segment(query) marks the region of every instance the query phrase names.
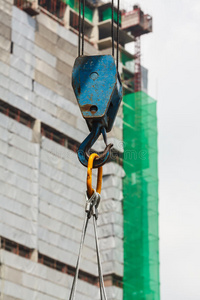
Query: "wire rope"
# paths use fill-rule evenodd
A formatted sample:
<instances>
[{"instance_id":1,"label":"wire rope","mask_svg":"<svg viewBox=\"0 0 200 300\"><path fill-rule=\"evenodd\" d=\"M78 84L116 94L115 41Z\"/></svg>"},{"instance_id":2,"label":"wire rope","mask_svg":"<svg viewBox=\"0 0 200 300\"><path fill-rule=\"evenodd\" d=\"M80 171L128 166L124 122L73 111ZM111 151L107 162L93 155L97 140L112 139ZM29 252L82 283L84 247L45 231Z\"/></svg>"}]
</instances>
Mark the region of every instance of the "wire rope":
<instances>
[{"instance_id":1,"label":"wire rope","mask_svg":"<svg viewBox=\"0 0 200 300\"><path fill-rule=\"evenodd\" d=\"M80 246L78 258L77 262L75 275L73 281L70 295L69 300L73 300L75 296L77 285L77 281L79 273L80 264L81 260L81 256L84 242L86 234L88 223L89 219L87 215L85 215L85 218L82 231L82 234Z\"/></svg>"},{"instance_id":2,"label":"wire rope","mask_svg":"<svg viewBox=\"0 0 200 300\"><path fill-rule=\"evenodd\" d=\"M112 55L114 58L114 0L112 0L112 16L111 29L112 43Z\"/></svg>"},{"instance_id":3,"label":"wire rope","mask_svg":"<svg viewBox=\"0 0 200 300\"><path fill-rule=\"evenodd\" d=\"M120 0L118 0L117 11L117 70L118 72L119 62L119 23L120 9L119 11L120 5Z\"/></svg>"},{"instance_id":4,"label":"wire rope","mask_svg":"<svg viewBox=\"0 0 200 300\"><path fill-rule=\"evenodd\" d=\"M84 55L84 38L85 32L84 34L85 23L84 25L85 21L84 23L85 19L85 0L81 0L83 1L83 9L82 24L82 55Z\"/></svg>"},{"instance_id":5,"label":"wire rope","mask_svg":"<svg viewBox=\"0 0 200 300\"><path fill-rule=\"evenodd\" d=\"M79 0L79 30L78 45L78 56L80 56L81 50L81 0Z\"/></svg>"}]
</instances>

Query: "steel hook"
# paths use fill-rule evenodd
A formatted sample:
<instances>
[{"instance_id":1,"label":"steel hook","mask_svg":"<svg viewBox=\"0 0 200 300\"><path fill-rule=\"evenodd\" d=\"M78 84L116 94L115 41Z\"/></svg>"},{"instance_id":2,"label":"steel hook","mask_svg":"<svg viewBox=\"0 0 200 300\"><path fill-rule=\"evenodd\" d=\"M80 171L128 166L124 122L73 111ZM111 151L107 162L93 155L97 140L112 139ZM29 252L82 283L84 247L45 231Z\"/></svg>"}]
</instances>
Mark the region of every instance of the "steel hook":
<instances>
[{"instance_id":1,"label":"steel hook","mask_svg":"<svg viewBox=\"0 0 200 300\"><path fill-rule=\"evenodd\" d=\"M91 154L90 151L93 145L96 141L102 132L104 139L105 143L106 141L105 131L103 125L99 122L93 122L93 125L92 130L85 140L83 141L79 147L78 152L78 156L80 163L86 167L88 166L88 161ZM113 145L114 144L112 144L107 145L106 143L106 147L103 152L104 153L99 154L99 157L94 160L93 164L93 168L98 168L102 166L106 163L110 156L110 151Z\"/></svg>"}]
</instances>

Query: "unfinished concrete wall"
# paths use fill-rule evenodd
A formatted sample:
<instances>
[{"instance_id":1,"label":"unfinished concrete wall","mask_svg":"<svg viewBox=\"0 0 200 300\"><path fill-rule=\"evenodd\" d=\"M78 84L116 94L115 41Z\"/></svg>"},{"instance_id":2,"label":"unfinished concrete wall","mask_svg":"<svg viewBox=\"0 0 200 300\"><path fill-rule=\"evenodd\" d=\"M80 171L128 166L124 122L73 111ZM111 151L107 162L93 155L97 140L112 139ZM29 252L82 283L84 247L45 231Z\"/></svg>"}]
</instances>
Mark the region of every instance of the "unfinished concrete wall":
<instances>
[{"instance_id":1,"label":"unfinished concrete wall","mask_svg":"<svg viewBox=\"0 0 200 300\"><path fill-rule=\"evenodd\" d=\"M27 247L37 249L37 238L38 216L38 177L39 155L39 146L31 142L32 138L32 130L2 114L1 113L0 124L0 177L1 183L0 220L1 220L0 235Z\"/></svg>"},{"instance_id":2,"label":"unfinished concrete wall","mask_svg":"<svg viewBox=\"0 0 200 300\"><path fill-rule=\"evenodd\" d=\"M78 161L76 153L69 149L68 145L63 146L41 135L41 124L44 124L78 142L82 142L89 132L78 108L71 86L71 73L73 64L77 54L77 36L42 13L34 19L14 6L9 1L1 0L0 10L0 100L30 117L32 124L30 128L13 119L9 114L0 113L0 232L0 236L14 242L25 246L32 251L32 259L25 258L1 249L1 299L68 299L72 276L52 269L39 263L39 255L43 255L70 266L75 267L78 252L84 212L86 182L86 170ZM104 176L101 207L98 223L104 274L109 275L123 276L123 226L122 203L122 178L124 174L122 167L114 163L109 163L104 168ZM97 271L93 227L89 225L89 233L86 239L81 269L92 276L97 276ZM97 287L80 279L77 299L99 299ZM109 141L114 142L116 148L123 152L121 118L118 117ZM122 299L122 289L114 286L112 280L107 289L109 299ZM89 44L85 43L86 54L98 54L97 50ZM104 145L98 142L97 146L99 150ZM96 178L94 174L94 183Z\"/></svg>"}]
</instances>

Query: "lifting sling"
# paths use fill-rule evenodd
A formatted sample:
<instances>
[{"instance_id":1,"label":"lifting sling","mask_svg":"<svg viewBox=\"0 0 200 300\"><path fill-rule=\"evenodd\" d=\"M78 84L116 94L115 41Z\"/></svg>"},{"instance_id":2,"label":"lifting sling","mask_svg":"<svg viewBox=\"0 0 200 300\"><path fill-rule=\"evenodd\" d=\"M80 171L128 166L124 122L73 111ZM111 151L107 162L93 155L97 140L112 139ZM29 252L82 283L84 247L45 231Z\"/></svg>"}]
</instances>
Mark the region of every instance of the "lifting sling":
<instances>
[{"instance_id":1,"label":"lifting sling","mask_svg":"<svg viewBox=\"0 0 200 300\"><path fill-rule=\"evenodd\" d=\"M101 263L99 248L97 229L98 209L99 204L101 199L101 194L100 196L101 191L102 179L102 167L98 167L98 172L97 185L96 190L92 189L92 171L93 163L94 159L99 156L95 153L93 153L89 158L88 164L87 181L86 203L85 210L85 216L80 246L78 258L76 267L76 271L73 282L72 286L69 300L73 300L75 296L76 288L80 265L82 250L86 234L88 223L90 218L92 217L93 218L93 222L95 238L96 250L97 256L97 260L99 276L99 283L101 299L103 300L107 300L104 284L103 279Z\"/></svg>"}]
</instances>

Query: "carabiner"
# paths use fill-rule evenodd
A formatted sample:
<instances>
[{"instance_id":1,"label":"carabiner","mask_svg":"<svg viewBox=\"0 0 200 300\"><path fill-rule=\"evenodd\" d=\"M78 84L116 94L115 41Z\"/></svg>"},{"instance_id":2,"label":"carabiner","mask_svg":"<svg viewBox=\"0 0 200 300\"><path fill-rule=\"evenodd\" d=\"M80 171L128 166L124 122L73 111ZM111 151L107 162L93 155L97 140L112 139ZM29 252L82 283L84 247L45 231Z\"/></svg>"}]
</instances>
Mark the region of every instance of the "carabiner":
<instances>
[{"instance_id":1,"label":"carabiner","mask_svg":"<svg viewBox=\"0 0 200 300\"><path fill-rule=\"evenodd\" d=\"M87 193L89 198L91 197L94 192L94 189L92 187L92 171L93 167L94 159L99 157L98 154L94 153L92 154L91 154L88 161L87 178ZM103 170L102 166L98 168L98 172L97 183L96 189L97 193L101 194L102 178Z\"/></svg>"},{"instance_id":2,"label":"carabiner","mask_svg":"<svg viewBox=\"0 0 200 300\"><path fill-rule=\"evenodd\" d=\"M82 143L79 147L78 152L78 157L80 162L86 167L88 166L89 156L90 158L90 153L89 153L93 145L96 141L100 135L102 133L104 137L104 140L106 140L105 135L103 128L103 125L99 122L93 122L93 124L92 131ZM104 165L109 158L110 156L110 149L112 148L113 144L108 144L110 145L106 145L106 147L102 154L98 155L98 158L96 155L96 158L93 163L93 168L98 168Z\"/></svg>"}]
</instances>

